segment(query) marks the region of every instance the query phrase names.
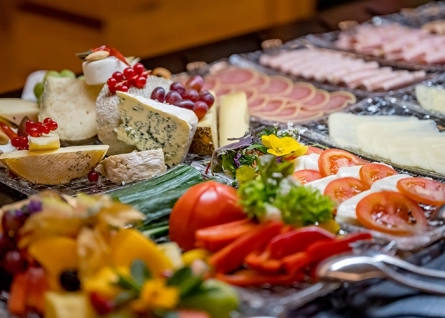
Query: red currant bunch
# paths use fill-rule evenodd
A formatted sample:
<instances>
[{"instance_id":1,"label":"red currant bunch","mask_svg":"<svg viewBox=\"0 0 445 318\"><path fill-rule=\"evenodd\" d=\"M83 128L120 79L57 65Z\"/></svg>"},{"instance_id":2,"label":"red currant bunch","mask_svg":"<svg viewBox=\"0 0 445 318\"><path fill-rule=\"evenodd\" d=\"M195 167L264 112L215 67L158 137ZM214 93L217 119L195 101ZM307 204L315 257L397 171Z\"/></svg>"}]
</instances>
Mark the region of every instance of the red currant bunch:
<instances>
[{"instance_id":1,"label":"red currant bunch","mask_svg":"<svg viewBox=\"0 0 445 318\"><path fill-rule=\"evenodd\" d=\"M18 150L28 150L29 148L28 142L28 138L24 136L19 136L11 139L11 143L13 147L14 147Z\"/></svg>"},{"instance_id":2,"label":"red currant bunch","mask_svg":"<svg viewBox=\"0 0 445 318\"><path fill-rule=\"evenodd\" d=\"M32 137L40 137L44 134L48 134L52 131L54 131L58 128L58 124L50 118L45 118L43 122L34 122L30 120L26 121L25 126L25 130L28 135Z\"/></svg>"},{"instance_id":3,"label":"red currant bunch","mask_svg":"<svg viewBox=\"0 0 445 318\"><path fill-rule=\"evenodd\" d=\"M114 72L111 78L108 79L107 84L111 93L115 94L116 91L127 92L130 87L134 86L138 88L143 88L146 83L148 74L152 71L145 71L143 64L137 63L132 67L128 67L121 72Z\"/></svg>"}]
</instances>

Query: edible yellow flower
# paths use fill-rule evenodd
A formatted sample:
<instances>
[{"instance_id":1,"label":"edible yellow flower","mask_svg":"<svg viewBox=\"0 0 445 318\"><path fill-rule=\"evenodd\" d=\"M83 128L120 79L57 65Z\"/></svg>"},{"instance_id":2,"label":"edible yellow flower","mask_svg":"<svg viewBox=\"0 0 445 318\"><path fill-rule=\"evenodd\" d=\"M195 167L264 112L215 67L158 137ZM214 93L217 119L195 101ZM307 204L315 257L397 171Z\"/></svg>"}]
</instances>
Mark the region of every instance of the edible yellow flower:
<instances>
[{"instance_id":1,"label":"edible yellow flower","mask_svg":"<svg viewBox=\"0 0 445 318\"><path fill-rule=\"evenodd\" d=\"M267 136L262 136L262 143L268 148L267 152L278 157L284 157L285 159L288 157L295 157L303 155L307 152L308 147L301 144L292 137L284 137L280 138L273 134Z\"/></svg>"},{"instance_id":2,"label":"edible yellow flower","mask_svg":"<svg viewBox=\"0 0 445 318\"><path fill-rule=\"evenodd\" d=\"M168 287L162 279L153 279L145 282L142 288L140 295L138 299L132 303L132 308L138 312L142 312L151 309L164 309L166 310L175 308L179 301L179 290L175 287Z\"/></svg>"}]
</instances>

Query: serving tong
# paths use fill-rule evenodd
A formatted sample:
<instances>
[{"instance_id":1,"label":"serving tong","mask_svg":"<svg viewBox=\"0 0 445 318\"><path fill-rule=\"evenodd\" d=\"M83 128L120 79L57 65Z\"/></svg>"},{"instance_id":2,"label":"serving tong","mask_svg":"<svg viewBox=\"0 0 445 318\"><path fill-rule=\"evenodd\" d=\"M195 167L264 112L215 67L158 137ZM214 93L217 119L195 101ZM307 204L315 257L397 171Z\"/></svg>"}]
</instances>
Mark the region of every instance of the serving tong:
<instances>
[{"instance_id":1,"label":"serving tong","mask_svg":"<svg viewBox=\"0 0 445 318\"><path fill-rule=\"evenodd\" d=\"M445 284L433 283L412 277L415 275L425 278L445 280L445 271L424 268L412 264L396 257L385 254L365 255L347 253L327 259L321 263L316 270L316 274L320 279L325 280L347 282L356 282L374 278L391 280L401 285L408 287L427 293L445 296Z\"/></svg>"}]
</instances>

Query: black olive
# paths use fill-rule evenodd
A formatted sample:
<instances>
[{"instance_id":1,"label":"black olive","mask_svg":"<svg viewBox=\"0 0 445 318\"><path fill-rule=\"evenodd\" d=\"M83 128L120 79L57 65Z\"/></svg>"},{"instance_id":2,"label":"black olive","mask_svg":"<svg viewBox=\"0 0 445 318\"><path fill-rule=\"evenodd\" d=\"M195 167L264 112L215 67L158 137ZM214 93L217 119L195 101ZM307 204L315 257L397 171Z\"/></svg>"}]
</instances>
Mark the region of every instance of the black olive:
<instances>
[{"instance_id":1,"label":"black olive","mask_svg":"<svg viewBox=\"0 0 445 318\"><path fill-rule=\"evenodd\" d=\"M60 284L66 291L68 291L72 292L80 290L80 279L79 281L77 270L73 269L75 270L66 270L61 273L59 278Z\"/></svg>"}]
</instances>

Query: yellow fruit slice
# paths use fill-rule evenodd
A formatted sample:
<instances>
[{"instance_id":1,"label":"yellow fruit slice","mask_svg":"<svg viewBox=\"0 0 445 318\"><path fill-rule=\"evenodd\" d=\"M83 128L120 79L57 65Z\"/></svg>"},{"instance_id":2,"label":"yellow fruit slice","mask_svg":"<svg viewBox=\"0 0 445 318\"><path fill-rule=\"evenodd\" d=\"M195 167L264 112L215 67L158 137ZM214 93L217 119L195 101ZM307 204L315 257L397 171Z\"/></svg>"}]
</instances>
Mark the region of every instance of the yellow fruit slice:
<instances>
[{"instance_id":1,"label":"yellow fruit slice","mask_svg":"<svg viewBox=\"0 0 445 318\"><path fill-rule=\"evenodd\" d=\"M41 136L42 137L28 137L29 141L29 150L32 151L55 150L60 148L60 142L59 137L57 134L51 133L50 134Z\"/></svg>"},{"instance_id":2,"label":"yellow fruit slice","mask_svg":"<svg viewBox=\"0 0 445 318\"><path fill-rule=\"evenodd\" d=\"M61 148L56 150L38 151L31 151L27 150L5 153L0 156L0 161L15 174L33 183L49 185L54 185L67 183L74 179L88 174L103 158L108 150L109 146L105 145L92 145L90 146L77 146Z\"/></svg>"}]
</instances>

